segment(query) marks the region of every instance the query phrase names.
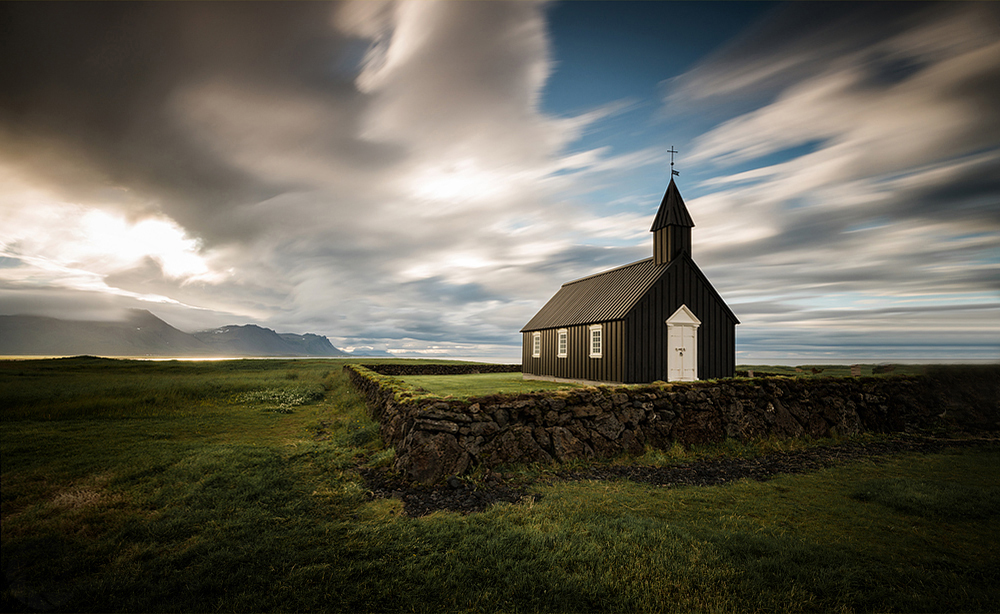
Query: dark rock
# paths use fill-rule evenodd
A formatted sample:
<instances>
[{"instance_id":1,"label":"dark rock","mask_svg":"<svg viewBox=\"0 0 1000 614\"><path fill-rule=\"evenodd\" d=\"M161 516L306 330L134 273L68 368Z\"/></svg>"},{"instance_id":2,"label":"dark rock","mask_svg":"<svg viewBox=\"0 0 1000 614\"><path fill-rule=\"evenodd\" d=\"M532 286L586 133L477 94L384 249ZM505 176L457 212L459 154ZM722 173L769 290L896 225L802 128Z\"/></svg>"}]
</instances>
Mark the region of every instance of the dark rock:
<instances>
[{"instance_id":1,"label":"dark rock","mask_svg":"<svg viewBox=\"0 0 1000 614\"><path fill-rule=\"evenodd\" d=\"M588 405L572 406L570 410L575 418L582 418L600 415L602 412L600 408L594 405L586 404Z\"/></svg>"},{"instance_id":2,"label":"dark rock","mask_svg":"<svg viewBox=\"0 0 1000 614\"><path fill-rule=\"evenodd\" d=\"M521 424L502 431L490 442L482 447L481 456L489 460L490 467L502 464L540 462L547 463L553 462L552 457L538 445L533 436L532 429Z\"/></svg>"},{"instance_id":3,"label":"dark rock","mask_svg":"<svg viewBox=\"0 0 1000 614\"><path fill-rule=\"evenodd\" d=\"M611 442L618 439L625 427L622 424L614 415L608 414L599 417L595 422L595 430Z\"/></svg>"},{"instance_id":4,"label":"dark rock","mask_svg":"<svg viewBox=\"0 0 1000 614\"><path fill-rule=\"evenodd\" d=\"M571 431L563 427L552 427L549 430L552 447L556 458L561 462L576 459L593 457L593 450L583 442L573 435Z\"/></svg>"},{"instance_id":5,"label":"dark rock","mask_svg":"<svg viewBox=\"0 0 1000 614\"><path fill-rule=\"evenodd\" d=\"M621 433L620 442L623 449L630 454L635 455L642 454L644 447L643 443L632 430L626 429Z\"/></svg>"},{"instance_id":6,"label":"dark rock","mask_svg":"<svg viewBox=\"0 0 1000 614\"><path fill-rule=\"evenodd\" d=\"M489 436L499 431L499 427L494 422L488 421L484 421L480 422L474 422L463 428L464 434L475 436Z\"/></svg>"},{"instance_id":7,"label":"dark rock","mask_svg":"<svg viewBox=\"0 0 1000 614\"><path fill-rule=\"evenodd\" d=\"M622 451L621 446L612 441L610 441L600 434L595 431L590 438L590 444L594 452L596 457L605 458L609 458L617 455Z\"/></svg>"},{"instance_id":8,"label":"dark rock","mask_svg":"<svg viewBox=\"0 0 1000 614\"><path fill-rule=\"evenodd\" d=\"M457 440L453 435L441 432L436 433L414 430L403 443L402 453L397 455L396 469L403 472L413 481L427 484L435 482L448 475L458 475L464 473L470 462L470 454L460 446Z\"/></svg>"},{"instance_id":9,"label":"dark rock","mask_svg":"<svg viewBox=\"0 0 1000 614\"><path fill-rule=\"evenodd\" d=\"M676 413L672 411L666 410L658 411L657 410L656 414L658 420L666 422L672 422L676 417Z\"/></svg>"},{"instance_id":10,"label":"dark rock","mask_svg":"<svg viewBox=\"0 0 1000 614\"><path fill-rule=\"evenodd\" d=\"M540 426L538 426L533 428L533 436L536 442L542 449L551 450L551 442L549 434L546 429Z\"/></svg>"},{"instance_id":11,"label":"dark rock","mask_svg":"<svg viewBox=\"0 0 1000 614\"><path fill-rule=\"evenodd\" d=\"M458 441L460 445L474 457L478 457L480 454L482 446L485 441L485 438L481 436L461 436Z\"/></svg>"},{"instance_id":12,"label":"dark rock","mask_svg":"<svg viewBox=\"0 0 1000 614\"><path fill-rule=\"evenodd\" d=\"M572 422L566 425L567 430L571 432L578 439L583 442L589 441L591 434L591 432L578 422Z\"/></svg>"},{"instance_id":13,"label":"dark rock","mask_svg":"<svg viewBox=\"0 0 1000 614\"><path fill-rule=\"evenodd\" d=\"M440 420L417 419L415 423L416 428L426 431L433 431L450 433L454 434L459 432L459 427L457 423Z\"/></svg>"},{"instance_id":14,"label":"dark rock","mask_svg":"<svg viewBox=\"0 0 1000 614\"><path fill-rule=\"evenodd\" d=\"M618 414L619 421L633 428L644 422L646 418L646 407L643 406L649 405L648 409L652 408L651 404L643 403L639 406L635 406L622 409Z\"/></svg>"},{"instance_id":15,"label":"dark rock","mask_svg":"<svg viewBox=\"0 0 1000 614\"><path fill-rule=\"evenodd\" d=\"M467 423L472 421L472 417L464 413L449 411L435 410L427 410L420 413L420 418L424 419L454 422Z\"/></svg>"},{"instance_id":16,"label":"dark rock","mask_svg":"<svg viewBox=\"0 0 1000 614\"><path fill-rule=\"evenodd\" d=\"M565 400L560 398L549 398L547 401L550 408L554 411L558 412L565 408L567 404Z\"/></svg>"},{"instance_id":17,"label":"dark rock","mask_svg":"<svg viewBox=\"0 0 1000 614\"><path fill-rule=\"evenodd\" d=\"M829 426L822 416L818 414L812 414L808 419L807 431L810 436L816 438L821 438L829 435Z\"/></svg>"},{"instance_id":18,"label":"dark rock","mask_svg":"<svg viewBox=\"0 0 1000 614\"><path fill-rule=\"evenodd\" d=\"M786 410L781 402L776 399L769 406L772 410L774 418L774 424L777 431L777 435L781 437L801 437L804 433L803 426Z\"/></svg>"}]
</instances>

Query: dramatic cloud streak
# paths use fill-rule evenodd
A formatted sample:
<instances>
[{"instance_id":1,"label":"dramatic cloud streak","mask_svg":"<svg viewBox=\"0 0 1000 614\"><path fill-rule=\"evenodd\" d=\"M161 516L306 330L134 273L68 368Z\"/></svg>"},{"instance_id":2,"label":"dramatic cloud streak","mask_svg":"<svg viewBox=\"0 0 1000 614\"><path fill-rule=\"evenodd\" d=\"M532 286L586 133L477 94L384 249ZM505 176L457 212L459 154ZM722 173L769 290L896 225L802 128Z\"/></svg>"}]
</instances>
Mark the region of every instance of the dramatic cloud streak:
<instances>
[{"instance_id":1,"label":"dramatic cloud streak","mask_svg":"<svg viewBox=\"0 0 1000 614\"><path fill-rule=\"evenodd\" d=\"M790 326L837 331L843 345L855 331L859 348L872 338L885 347L899 344L903 334L921 346L943 346L951 337L954 350L984 337L989 341L974 352L982 358L998 356L997 298L1000 233L1000 28L996 6L972 5L907 7L889 19L881 6L862 6L850 19L814 20L813 5L793 5L779 22L798 23L796 38L768 45L769 37L751 38L675 80L667 105L705 104L716 97L752 98L767 89L769 102L726 121L694 140L694 159L709 162L719 169L707 185L726 186L692 205L702 209L708 236L702 238L710 261L730 263L720 275L755 280L737 291L750 302L739 312L760 339ZM896 312L892 307L905 299L924 306ZM841 312L828 312L820 308L831 299L840 302ZM879 23L880 33L855 27L865 23ZM782 152L781 161L771 162L766 157Z\"/></svg>"}]
</instances>

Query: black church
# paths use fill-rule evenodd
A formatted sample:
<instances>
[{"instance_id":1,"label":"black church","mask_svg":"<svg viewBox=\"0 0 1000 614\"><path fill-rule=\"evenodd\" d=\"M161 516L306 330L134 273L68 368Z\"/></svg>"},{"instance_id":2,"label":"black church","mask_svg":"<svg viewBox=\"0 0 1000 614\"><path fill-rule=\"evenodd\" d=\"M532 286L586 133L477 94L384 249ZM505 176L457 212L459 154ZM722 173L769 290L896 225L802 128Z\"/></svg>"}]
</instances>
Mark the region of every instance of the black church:
<instances>
[{"instance_id":1,"label":"black church","mask_svg":"<svg viewBox=\"0 0 1000 614\"><path fill-rule=\"evenodd\" d=\"M522 370L525 378L584 381L598 383L644 383L656 381L687 381L734 376L736 355L735 329L739 321L691 257L691 229L694 225L672 176L651 228L653 235L653 257L566 283L522 329Z\"/></svg>"}]
</instances>

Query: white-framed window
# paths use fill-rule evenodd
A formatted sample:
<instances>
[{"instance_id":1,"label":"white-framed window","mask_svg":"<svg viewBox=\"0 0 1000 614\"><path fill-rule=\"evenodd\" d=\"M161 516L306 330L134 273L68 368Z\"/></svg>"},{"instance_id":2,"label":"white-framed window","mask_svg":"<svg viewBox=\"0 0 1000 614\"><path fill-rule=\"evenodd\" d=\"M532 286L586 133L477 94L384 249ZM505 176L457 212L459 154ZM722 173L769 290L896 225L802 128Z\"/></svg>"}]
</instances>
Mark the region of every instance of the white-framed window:
<instances>
[{"instance_id":1,"label":"white-framed window","mask_svg":"<svg viewBox=\"0 0 1000 614\"><path fill-rule=\"evenodd\" d=\"M557 332L558 337L557 352L557 358L566 358L568 354L568 333L567 329L559 329Z\"/></svg>"},{"instance_id":2,"label":"white-framed window","mask_svg":"<svg viewBox=\"0 0 1000 614\"><path fill-rule=\"evenodd\" d=\"M540 332L534 332L532 335L532 358L539 358L541 353L541 336Z\"/></svg>"},{"instance_id":3,"label":"white-framed window","mask_svg":"<svg viewBox=\"0 0 1000 614\"><path fill-rule=\"evenodd\" d=\"M602 333L603 329L603 325L598 324L589 326L589 357L594 358L602 358L603 342L603 337Z\"/></svg>"}]
</instances>

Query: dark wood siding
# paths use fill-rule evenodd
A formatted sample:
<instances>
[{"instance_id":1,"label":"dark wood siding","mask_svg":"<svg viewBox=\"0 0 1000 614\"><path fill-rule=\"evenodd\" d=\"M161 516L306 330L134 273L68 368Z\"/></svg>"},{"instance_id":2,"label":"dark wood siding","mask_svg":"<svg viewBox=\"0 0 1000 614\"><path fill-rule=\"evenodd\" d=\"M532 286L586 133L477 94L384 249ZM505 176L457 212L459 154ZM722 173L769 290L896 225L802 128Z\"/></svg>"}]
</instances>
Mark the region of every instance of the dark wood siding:
<instances>
[{"instance_id":1,"label":"dark wood siding","mask_svg":"<svg viewBox=\"0 0 1000 614\"><path fill-rule=\"evenodd\" d=\"M653 253L653 258L654 262L657 266L665 264L670 261L670 245L668 229L664 228L654 232Z\"/></svg>"},{"instance_id":2,"label":"dark wood siding","mask_svg":"<svg viewBox=\"0 0 1000 614\"><path fill-rule=\"evenodd\" d=\"M624 337L634 350L625 353L624 383L634 383L667 380L668 328L665 322L682 304L686 305L702 323L698 330L698 379L708 379L733 376L735 368L735 320L728 309L699 273L683 259L674 263L666 275L656 282L624 319Z\"/></svg>"},{"instance_id":3,"label":"dark wood siding","mask_svg":"<svg viewBox=\"0 0 1000 614\"><path fill-rule=\"evenodd\" d=\"M531 374L571 379L580 379L596 381L623 382L624 333L624 323L620 320L596 323L602 325L602 358L589 358L589 325L579 325L560 327L567 329L567 358L557 357L558 345L558 329L541 329L541 350L539 358L532 358L532 332L522 332L522 372Z\"/></svg>"},{"instance_id":4,"label":"dark wood siding","mask_svg":"<svg viewBox=\"0 0 1000 614\"><path fill-rule=\"evenodd\" d=\"M654 261L657 265L666 264L678 257L683 252L691 253L691 229L687 227L673 226L668 226L654 232Z\"/></svg>"}]
</instances>

